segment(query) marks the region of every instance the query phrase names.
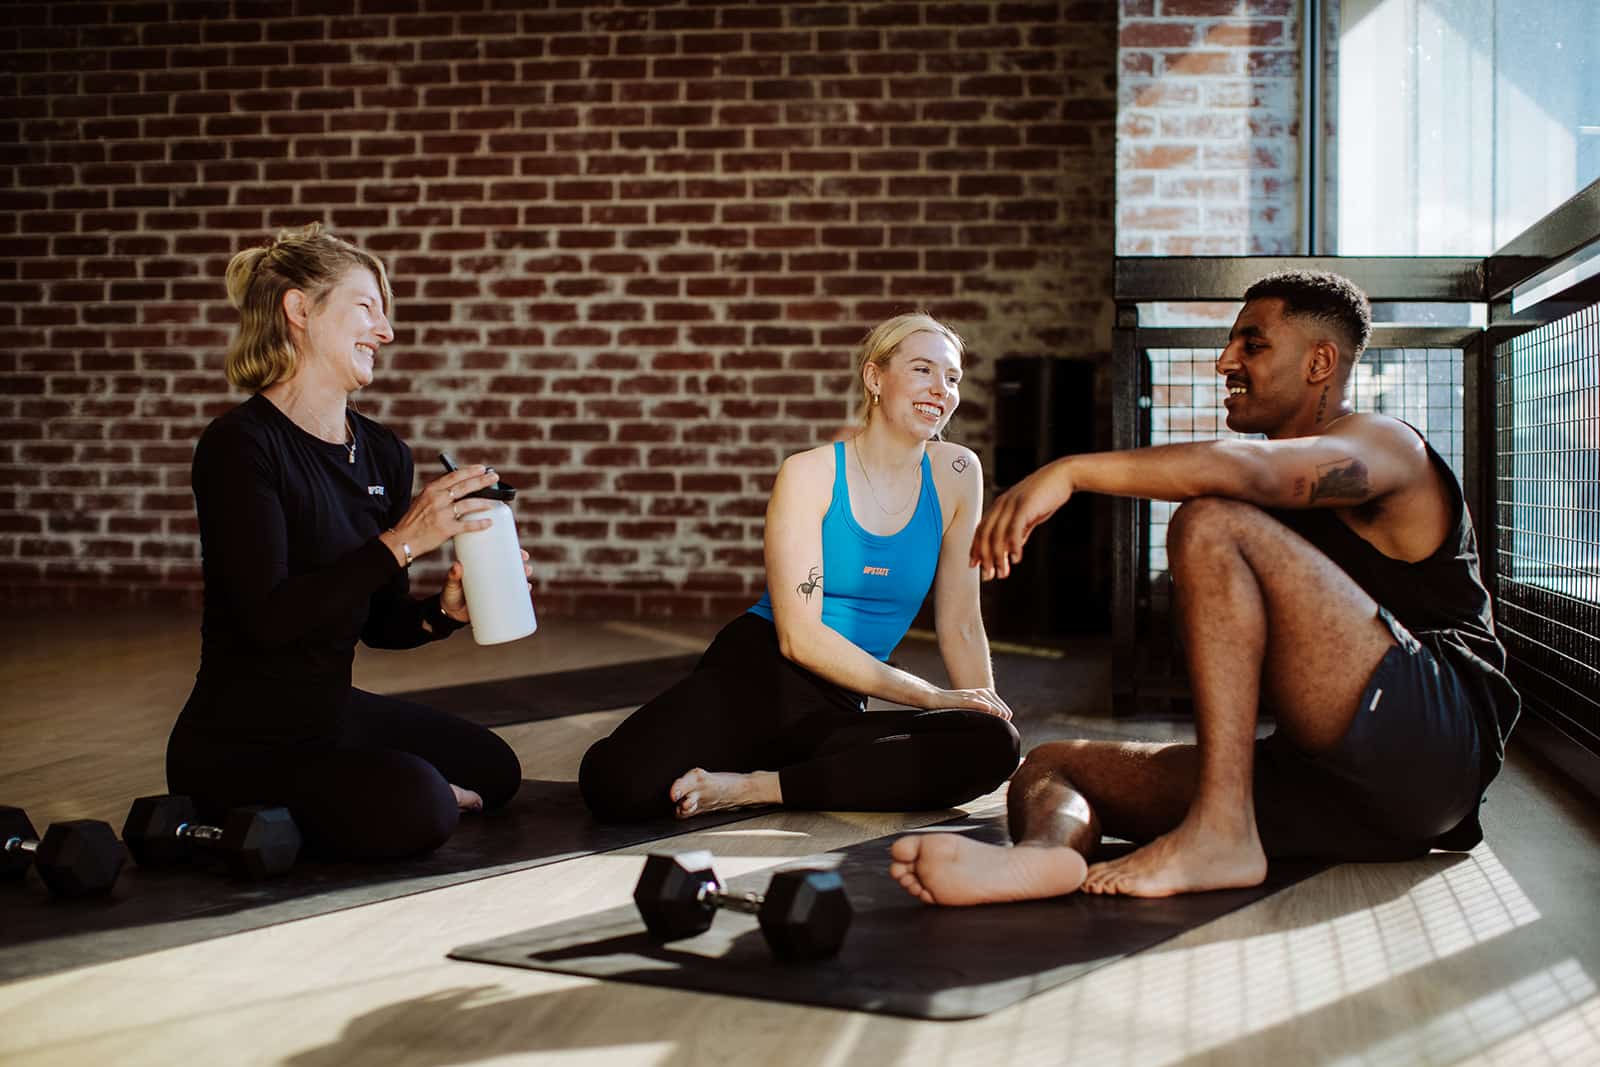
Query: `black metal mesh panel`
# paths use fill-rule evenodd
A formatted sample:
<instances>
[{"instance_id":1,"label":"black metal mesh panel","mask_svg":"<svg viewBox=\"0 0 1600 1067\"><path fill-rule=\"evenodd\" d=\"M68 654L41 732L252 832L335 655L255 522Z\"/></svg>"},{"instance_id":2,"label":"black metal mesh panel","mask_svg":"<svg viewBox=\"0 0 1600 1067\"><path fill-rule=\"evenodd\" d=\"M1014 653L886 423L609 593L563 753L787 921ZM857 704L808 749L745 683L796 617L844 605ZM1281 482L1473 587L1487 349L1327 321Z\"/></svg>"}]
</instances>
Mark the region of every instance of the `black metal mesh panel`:
<instances>
[{"instance_id":1,"label":"black metal mesh panel","mask_svg":"<svg viewBox=\"0 0 1600 1067\"><path fill-rule=\"evenodd\" d=\"M1498 622L1512 663L1512 674L1526 702L1596 751L1600 751L1600 521L1600 307L1593 306L1498 345L1493 361L1497 432L1495 542Z\"/></svg>"},{"instance_id":2,"label":"black metal mesh panel","mask_svg":"<svg viewBox=\"0 0 1600 1067\"><path fill-rule=\"evenodd\" d=\"M1355 368L1351 385L1355 410L1382 413L1407 421L1423 433L1461 479L1462 473L1463 429L1462 352L1455 349L1369 349ZM1150 397L1150 445L1242 436L1226 429L1223 380L1213 368L1220 351L1205 349L1149 349ZM1165 612L1169 599L1165 531L1177 504L1155 501L1149 505L1148 570L1151 610Z\"/></svg>"}]
</instances>

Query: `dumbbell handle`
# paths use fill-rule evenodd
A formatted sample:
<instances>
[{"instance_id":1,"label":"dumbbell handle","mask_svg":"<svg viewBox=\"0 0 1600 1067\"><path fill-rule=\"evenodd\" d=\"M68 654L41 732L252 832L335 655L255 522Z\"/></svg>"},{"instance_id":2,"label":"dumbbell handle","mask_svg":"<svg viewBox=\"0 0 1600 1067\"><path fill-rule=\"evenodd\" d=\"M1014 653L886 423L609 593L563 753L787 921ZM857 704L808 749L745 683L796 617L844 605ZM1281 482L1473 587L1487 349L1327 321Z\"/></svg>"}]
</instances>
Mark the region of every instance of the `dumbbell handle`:
<instances>
[{"instance_id":1,"label":"dumbbell handle","mask_svg":"<svg viewBox=\"0 0 1600 1067\"><path fill-rule=\"evenodd\" d=\"M200 842L211 843L220 842L224 836L224 831L217 827L201 824L180 823L174 832L175 836L193 839Z\"/></svg>"},{"instance_id":2,"label":"dumbbell handle","mask_svg":"<svg viewBox=\"0 0 1600 1067\"><path fill-rule=\"evenodd\" d=\"M719 883L713 882L702 885L697 893L697 899L703 904L727 910L749 914L759 914L765 899L763 894L754 892L730 893Z\"/></svg>"},{"instance_id":3,"label":"dumbbell handle","mask_svg":"<svg viewBox=\"0 0 1600 1067\"><path fill-rule=\"evenodd\" d=\"M41 843L37 840L14 836L6 840L0 850L6 852L25 852L36 853Z\"/></svg>"}]
</instances>

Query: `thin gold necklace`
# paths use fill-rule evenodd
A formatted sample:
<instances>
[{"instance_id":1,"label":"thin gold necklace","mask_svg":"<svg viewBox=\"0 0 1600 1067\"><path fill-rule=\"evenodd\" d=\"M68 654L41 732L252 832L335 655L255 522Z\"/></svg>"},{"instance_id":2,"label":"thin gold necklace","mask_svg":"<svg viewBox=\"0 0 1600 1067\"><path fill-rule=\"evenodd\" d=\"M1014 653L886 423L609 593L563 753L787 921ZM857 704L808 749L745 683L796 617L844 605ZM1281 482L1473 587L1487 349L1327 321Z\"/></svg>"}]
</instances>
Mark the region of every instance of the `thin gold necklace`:
<instances>
[{"instance_id":1,"label":"thin gold necklace","mask_svg":"<svg viewBox=\"0 0 1600 1067\"><path fill-rule=\"evenodd\" d=\"M916 502L920 491L920 478L914 486L908 501L898 509L892 510L885 508L878 496L866 468L859 449L858 438L851 438L858 461L858 466L862 473L875 504L883 514L892 517L902 514Z\"/></svg>"},{"instance_id":2,"label":"thin gold necklace","mask_svg":"<svg viewBox=\"0 0 1600 1067\"><path fill-rule=\"evenodd\" d=\"M351 417L347 409L344 419L345 439L341 443L347 452L347 463L353 465L355 461L356 447L356 441ZM312 431L313 435L321 439L326 440L321 433Z\"/></svg>"}]
</instances>

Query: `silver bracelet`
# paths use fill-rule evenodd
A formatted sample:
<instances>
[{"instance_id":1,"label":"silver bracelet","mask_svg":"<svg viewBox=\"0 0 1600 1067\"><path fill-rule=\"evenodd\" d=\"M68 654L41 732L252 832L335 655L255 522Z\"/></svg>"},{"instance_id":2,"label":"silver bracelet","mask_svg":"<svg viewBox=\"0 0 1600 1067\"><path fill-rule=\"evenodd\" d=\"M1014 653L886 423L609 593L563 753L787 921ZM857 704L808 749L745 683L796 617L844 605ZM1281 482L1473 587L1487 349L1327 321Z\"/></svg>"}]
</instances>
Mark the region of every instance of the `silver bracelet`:
<instances>
[{"instance_id":1,"label":"silver bracelet","mask_svg":"<svg viewBox=\"0 0 1600 1067\"><path fill-rule=\"evenodd\" d=\"M404 561L403 568L409 568L415 559L411 548L408 543L401 541L400 547L404 556ZM394 534L398 534L394 528L390 528L384 532Z\"/></svg>"}]
</instances>

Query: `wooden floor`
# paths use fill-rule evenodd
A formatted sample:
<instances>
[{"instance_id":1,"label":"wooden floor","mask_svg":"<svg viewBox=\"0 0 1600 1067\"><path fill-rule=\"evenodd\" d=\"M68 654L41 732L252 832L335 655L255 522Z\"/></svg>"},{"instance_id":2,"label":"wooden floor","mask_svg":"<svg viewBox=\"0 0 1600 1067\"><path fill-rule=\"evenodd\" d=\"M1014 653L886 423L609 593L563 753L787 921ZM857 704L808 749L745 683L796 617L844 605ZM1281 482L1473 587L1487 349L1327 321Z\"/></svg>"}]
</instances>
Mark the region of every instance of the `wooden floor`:
<instances>
[{"instance_id":1,"label":"wooden floor","mask_svg":"<svg viewBox=\"0 0 1600 1067\"><path fill-rule=\"evenodd\" d=\"M1467 857L1437 855L1412 864L1341 866L1219 921L978 1021L922 1022L486 967L444 959L451 947L626 903L646 848L600 854L123 960L0 985L0 1062L8 1064L286 1064L302 1067L443 1065L535 1061L608 1064L1180 1064L1600 1064L1600 824L1591 808L1537 762L1515 754L1485 810L1490 842ZM73 615L12 614L0 630L0 802L26 806L37 824L79 816L119 823L131 796L162 790L164 737L192 679L199 640L194 616L131 611ZM386 692L632 660L702 647L712 627L550 622L532 640L481 650L467 636L411 653L362 653L356 684ZM900 816L787 813L760 817L673 842L715 849L727 876L892 832L911 823ZM621 709L505 728L531 778L572 778L584 747L622 717Z\"/></svg>"}]
</instances>

